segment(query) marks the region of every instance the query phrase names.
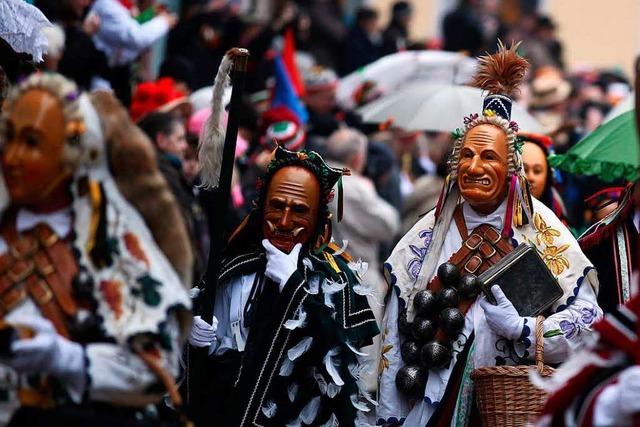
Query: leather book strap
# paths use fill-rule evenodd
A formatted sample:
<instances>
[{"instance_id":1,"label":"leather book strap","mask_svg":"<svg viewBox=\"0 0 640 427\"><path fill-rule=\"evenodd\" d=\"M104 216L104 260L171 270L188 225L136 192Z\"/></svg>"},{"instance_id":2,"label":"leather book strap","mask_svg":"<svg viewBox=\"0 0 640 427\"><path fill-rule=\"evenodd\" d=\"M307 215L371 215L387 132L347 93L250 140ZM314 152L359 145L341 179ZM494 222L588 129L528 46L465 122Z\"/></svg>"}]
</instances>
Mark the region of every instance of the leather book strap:
<instances>
[{"instance_id":1,"label":"leather book strap","mask_svg":"<svg viewBox=\"0 0 640 427\"><path fill-rule=\"evenodd\" d=\"M481 224L472 231L463 241L461 248L449 258L449 262L457 266L460 271L461 277L468 273L479 275L491 266L495 264L507 254L513 250L513 248L508 239L504 237L494 228L487 224ZM454 214L460 235L464 236L463 231L467 231L461 211L458 208ZM459 310L464 316L475 300L475 299L461 299L458 305ZM439 292L442 287L439 277L435 276L428 285L428 289L434 292ZM443 330L439 328L436 334L436 340L440 342L445 342L449 340ZM460 216L456 215L460 211Z\"/></svg>"}]
</instances>

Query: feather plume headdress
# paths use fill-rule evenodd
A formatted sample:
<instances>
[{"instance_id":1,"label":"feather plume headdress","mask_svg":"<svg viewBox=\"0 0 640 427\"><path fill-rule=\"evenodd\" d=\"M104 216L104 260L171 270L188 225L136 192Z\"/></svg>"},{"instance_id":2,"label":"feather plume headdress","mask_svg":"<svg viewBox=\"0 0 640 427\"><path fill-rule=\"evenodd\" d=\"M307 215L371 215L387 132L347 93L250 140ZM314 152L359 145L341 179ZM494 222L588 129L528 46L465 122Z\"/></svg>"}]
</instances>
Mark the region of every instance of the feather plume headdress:
<instances>
[{"instance_id":1,"label":"feather plume headdress","mask_svg":"<svg viewBox=\"0 0 640 427\"><path fill-rule=\"evenodd\" d=\"M527 61L518 55L517 50L520 43L514 43L508 48L499 41L498 52L480 57L477 73L471 83L488 93L484 99L481 114L475 113L463 118L464 127L453 132L454 146L448 162L449 173L446 179L436 207L436 219L431 242L424 266L409 298L409 307L416 292L426 288L428 278L432 277L436 270L440 252L460 197L457 182L457 168L466 133L477 125L488 124L501 128L507 136L508 152L508 181L509 185L503 233L509 235L512 226L519 227L532 221L533 207L528 185L524 173L521 157L522 144L517 136L518 126L511 118L512 97L518 90L519 85L523 82L529 65Z\"/></svg>"},{"instance_id":2,"label":"feather plume headdress","mask_svg":"<svg viewBox=\"0 0 640 427\"><path fill-rule=\"evenodd\" d=\"M448 181L452 183L457 179L457 167L462 146L466 135L470 129L482 124L490 124L503 130L507 138L509 157L508 172L510 181L508 217L504 224L512 224L519 227L529 222L532 215L532 205L529 192L528 184L525 178L521 156L522 152L522 143L518 136L518 126L516 122L511 120L512 97L516 94L525 78L529 64L525 59L519 56L517 52L520 42L514 43L508 48L499 40L498 45L498 51L494 54L482 56L478 59L479 63L478 70L472 82L476 86L488 93L483 102L482 114L475 113L463 118L464 128L456 130L453 135L455 141L453 151L448 161L450 173ZM445 197L440 198L444 203Z\"/></svg>"}]
</instances>

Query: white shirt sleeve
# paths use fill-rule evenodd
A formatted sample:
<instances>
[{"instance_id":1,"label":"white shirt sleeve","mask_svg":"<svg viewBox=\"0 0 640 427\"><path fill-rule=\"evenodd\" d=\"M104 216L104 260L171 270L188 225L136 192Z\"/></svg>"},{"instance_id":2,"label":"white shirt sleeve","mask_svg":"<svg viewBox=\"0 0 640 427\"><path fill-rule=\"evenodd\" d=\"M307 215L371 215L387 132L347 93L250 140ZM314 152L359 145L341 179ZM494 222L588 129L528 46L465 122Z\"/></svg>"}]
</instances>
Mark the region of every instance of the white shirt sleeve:
<instances>
[{"instance_id":1,"label":"white shirt sleeve","mask_svg":"<svg viewBox=\"0 0 640 427\"><path fill-rule=\"evenodd\" d=\"M100 26L96 36L102 45L107 45L112 49L125 48L129 50L134 50L139 53L143 50L149 47L156 41L168 32L169 28L168 23L163 17L156 17L149 21L143 24L138 23L130 14L129 11L116 0L99 0L94 5L92 10L100 17Z\"/></svg>"},{"instance_id":2,"label":"white shirt sleeve","mask_svg":"<svg viewBox=\"0 0 640 427\"><path fill-rule=\"evenodd\" d=\"M211 353L217 356L222 354L228 350L236 350L243 351L246 340L249 332L248 328L244 328L244 308L249 298L255 277L255 273L236 278L223 285L215 300L214 309L214 316L218 319L217 334L217 340L212 345Z\"/></svg>"},{"instance_id":3,"label":"white shirt sleeve","mask_svg":"<svg viewBox=\"0 0 640 427\"><path fill-rule=\"evenodd\" d=\"M544 360L549 363L559 363L565 361L570 354L584 347L593 336L592 324L601 319L604 314L597 303L597 295L586 278L580 289L575 300L566 308L550 316L544 320L543 325L545 335L544 342ZM534 360L535 354L535 331L536 319L529 316L526 320L526 327L522 342L524 342L529 355L529 359Z\"/></svg>"}]
</instances>

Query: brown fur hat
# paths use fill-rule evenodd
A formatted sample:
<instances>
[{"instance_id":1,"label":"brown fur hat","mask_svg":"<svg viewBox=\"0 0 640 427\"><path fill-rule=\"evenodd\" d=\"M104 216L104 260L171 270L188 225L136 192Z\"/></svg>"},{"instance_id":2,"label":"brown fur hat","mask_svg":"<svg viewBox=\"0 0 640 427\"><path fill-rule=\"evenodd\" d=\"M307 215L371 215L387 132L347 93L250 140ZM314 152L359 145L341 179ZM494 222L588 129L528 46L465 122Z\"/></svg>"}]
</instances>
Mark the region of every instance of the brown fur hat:
<instances>
[{"instance_id":1,"label":"brown fur hat","mask_svg":"<svg viewBox=\"0 0 640 427\"><path fill-rule=\"evenodd\" d=\"M185 285L191 286L192 280L193 255L188 233L179 206L166 181L158 168L156 153L151 142L141 130L131 121L127 112L119 101L109 92L100 91L91 94L91 100L101 119L109 157L110 170L121 193L141 214L160 248L172 265Z\"/></svg>"}]
</instances>

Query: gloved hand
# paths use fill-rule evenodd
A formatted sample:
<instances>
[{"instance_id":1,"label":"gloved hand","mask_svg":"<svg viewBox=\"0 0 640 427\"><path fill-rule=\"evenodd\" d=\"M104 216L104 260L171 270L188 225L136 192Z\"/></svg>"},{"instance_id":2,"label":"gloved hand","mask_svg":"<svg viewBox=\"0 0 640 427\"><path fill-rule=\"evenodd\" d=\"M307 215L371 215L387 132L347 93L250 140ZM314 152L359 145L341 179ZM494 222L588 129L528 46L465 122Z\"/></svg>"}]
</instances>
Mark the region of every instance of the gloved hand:
<instances>
[{"instance_id":1,"label":"gloved hand","mask_svg":"<svg viewBox=\"0 0 640 427\"><path fill-rule=\"evenodd\" d=\"M194 316L191 330L188 339L189 342L192 346L200 348L210 346L216 339L216 335L218 320L214 316L211 325L205 321L199 316Z\"/></svg>"},{"instance_id":2,"label":"gloved hand","mask_svg":"<svg viewBox=\"0 0 640 427\"><path fill-rule=\"evenodd\" d=\"M597 397L593 409L593 425L602 426L635 426L634 421L640 412L640 366L633 366L626 369L619 374L617 382L606 386Z\"/></svg>"},{"instance_id":3,"label":"gloved hand","mask_svg":"<svg viewBox=\"0 0 640 427\"><path fill-rule=\"evenodd\" d=\"M262 244L266 251L267 261L265 273L266 276L278 284L281 290L295 271L297 270L299 256L302 245L299 243L294 246L291 253L287 254L281 251L270 243L267 239L263 239Z\"/></svg>"},{"instance_id":4,"label":"gloved hand","mask_svg":"<svg viewBox=\"0 0 640 427\"><path fill-rule=\"evenodd\" d=\"M619 383L621 392L619 396L619 400L620 412L624 415L630 416L637 413L640 413L640 366L633 366L622 372L619 377Z\"/></svg>"},{"instance_id":5,"label":"gloved hand","mask_svg":"<svg viewBox=\"0 0 640 427\"><path fill-rule=\"evenodd\" d=\"M11 320L11 325L30 328L35 334L32 338L18 339L11 344L12 356L8 358L3 358L2 362L21 373L44 373L52 375L66 383L67 387L80 393L84 389L86 371L84 349L80 344L73 342L58 334L50 321L42 317L29 317Z\"/></svg>"},{"instance_id":6,"label":"gloved hand","mask_svg":"<svg viewBox=\"0 0 640 427\"><path fill-rule=\"evenodd\" d=\"M522 332L524 324L524 318L520 317L512 303L506 297L501 289L498 285L493 285L491 290L497 302L497 306L492 304L483 295L479 300L479 305L483 308L488 325L497 334L511 340L515 340L519 338Z\"/></svg>"}]
</instances>

